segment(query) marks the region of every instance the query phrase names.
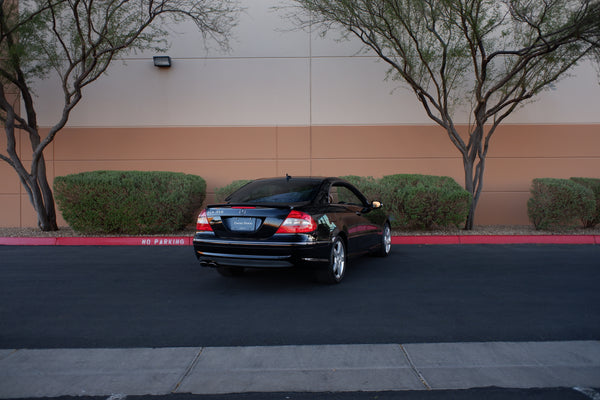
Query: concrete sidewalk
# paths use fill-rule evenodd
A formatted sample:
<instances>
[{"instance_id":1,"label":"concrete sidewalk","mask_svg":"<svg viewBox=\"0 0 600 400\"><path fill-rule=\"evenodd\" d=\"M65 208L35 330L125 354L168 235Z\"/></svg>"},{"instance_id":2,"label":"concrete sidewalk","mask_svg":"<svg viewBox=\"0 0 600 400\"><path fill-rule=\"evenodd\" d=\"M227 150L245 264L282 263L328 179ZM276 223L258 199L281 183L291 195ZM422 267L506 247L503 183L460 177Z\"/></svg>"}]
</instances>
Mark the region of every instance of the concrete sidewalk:
<instances>
[{"instance_id":1,"label":"concrete sidewalk","mask_svg":"<svg viewBox=\"0 0 600 400\"><path fill-rule=\"evenodd\" d=\"M129 395L183 393L206 394L253 392L291 392L415 390L458 389L494 386L512 388L567 387L600 387L600 341L568 341L564 342L515 342L343 345L247 347L93 349L0 350L0 398L43 397L122 394Z\"/></svg>"}]
</instances>

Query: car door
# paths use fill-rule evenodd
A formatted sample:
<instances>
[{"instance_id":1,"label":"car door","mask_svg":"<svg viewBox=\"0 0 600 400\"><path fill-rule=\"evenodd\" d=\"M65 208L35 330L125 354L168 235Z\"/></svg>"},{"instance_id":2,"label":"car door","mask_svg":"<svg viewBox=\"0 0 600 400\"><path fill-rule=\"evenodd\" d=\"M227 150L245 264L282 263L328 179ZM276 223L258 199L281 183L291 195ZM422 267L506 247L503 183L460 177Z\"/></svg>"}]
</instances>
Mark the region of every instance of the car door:
<instances>
[{"instance_id":1,"label":"car door","mask_svg":"<svg viewBox=\"0 0 600 400\"><path fill-rule=\"evenodd\" d=\"M342 226L344 226L348 237L349 252L356 253L367 251L371 247L376 244L378 227L371 222L365 217L364 213L368 211L368 206L364 197L351 186L342 182L332 184L329 191L329 196L330 208L337 217Z\"/></svg>"}]
</instances>

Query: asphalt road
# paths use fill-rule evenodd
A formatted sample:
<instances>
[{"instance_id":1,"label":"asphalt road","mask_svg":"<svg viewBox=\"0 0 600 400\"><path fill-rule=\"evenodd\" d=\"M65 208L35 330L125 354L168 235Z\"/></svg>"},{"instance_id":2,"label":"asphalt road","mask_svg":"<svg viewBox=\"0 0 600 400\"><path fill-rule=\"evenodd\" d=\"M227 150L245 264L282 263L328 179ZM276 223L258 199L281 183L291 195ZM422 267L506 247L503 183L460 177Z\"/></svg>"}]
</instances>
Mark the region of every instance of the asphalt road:
<instances>
[{"instance_id":1,"label":"asphalt road","mask_svg":"<svg viewBox=\"0 0 600 400\"><path fill-rule=\"evenodd\" d=\"M587 340L597 340L600 336L600 246L586 245L448 245L444 246L395 246L387 259L363 258L353 261L342 284L331 286L314 283L311 275L301 271L257 271L238 278L223 278L213 270L199 267L190 247L22 247L0 246L0 348L97 348L327 344Z\"/></svg>"}]
</instances>

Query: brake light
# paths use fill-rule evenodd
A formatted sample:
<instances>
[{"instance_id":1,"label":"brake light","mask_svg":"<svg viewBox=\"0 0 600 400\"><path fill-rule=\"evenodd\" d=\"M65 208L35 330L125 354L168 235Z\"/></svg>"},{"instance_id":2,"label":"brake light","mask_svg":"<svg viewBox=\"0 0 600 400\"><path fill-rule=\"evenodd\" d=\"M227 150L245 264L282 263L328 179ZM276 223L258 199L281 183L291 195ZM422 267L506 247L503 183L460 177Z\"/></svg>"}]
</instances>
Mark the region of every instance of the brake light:
<instances>
[{"instance_id":1,"label":"brake light","mask_svg":"<svg viewBox=\"0 0 600 400\"><path fill-rule=\"evenodd\" d=\"M197 221L196 230L200 232L204 231L205 232L210 232L213 230L212 229L209 222L207 217L206 210L202 210L202 211L199 215Z\"/></svg>"},{"instance_id":2,"label":"brake light","mask_svg":"<svg viewBox=\"0 0 600 400\"><path fill-rule=\"evenodd\" d=\"M317 225L314 220L309 214L295 210L292 210L284 221L279 228L276 233L307 233L315 231L317 227Z\"/></svg>"}]
</instances>

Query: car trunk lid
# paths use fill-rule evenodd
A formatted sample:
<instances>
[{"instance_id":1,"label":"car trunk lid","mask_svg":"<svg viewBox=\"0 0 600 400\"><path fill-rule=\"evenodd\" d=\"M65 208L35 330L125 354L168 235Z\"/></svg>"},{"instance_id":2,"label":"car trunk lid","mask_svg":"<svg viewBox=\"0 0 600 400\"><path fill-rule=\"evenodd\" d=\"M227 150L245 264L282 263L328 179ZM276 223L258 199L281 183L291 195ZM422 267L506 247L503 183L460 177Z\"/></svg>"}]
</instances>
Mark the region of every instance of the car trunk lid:
<instances>
[{"instance_id":1,"label":"car trunk lid","mask_svg":"<svg viewBox=\"0 0 600 400\"><path fill-rule=\"evenodd\" d=\"M290 205L259 205L230 204L226 205L211 205L206 208L206 216L212 230L217 238L240 238L265 239L269 238L275 234L292 209Z\"/></svg>"}]
</instances>

